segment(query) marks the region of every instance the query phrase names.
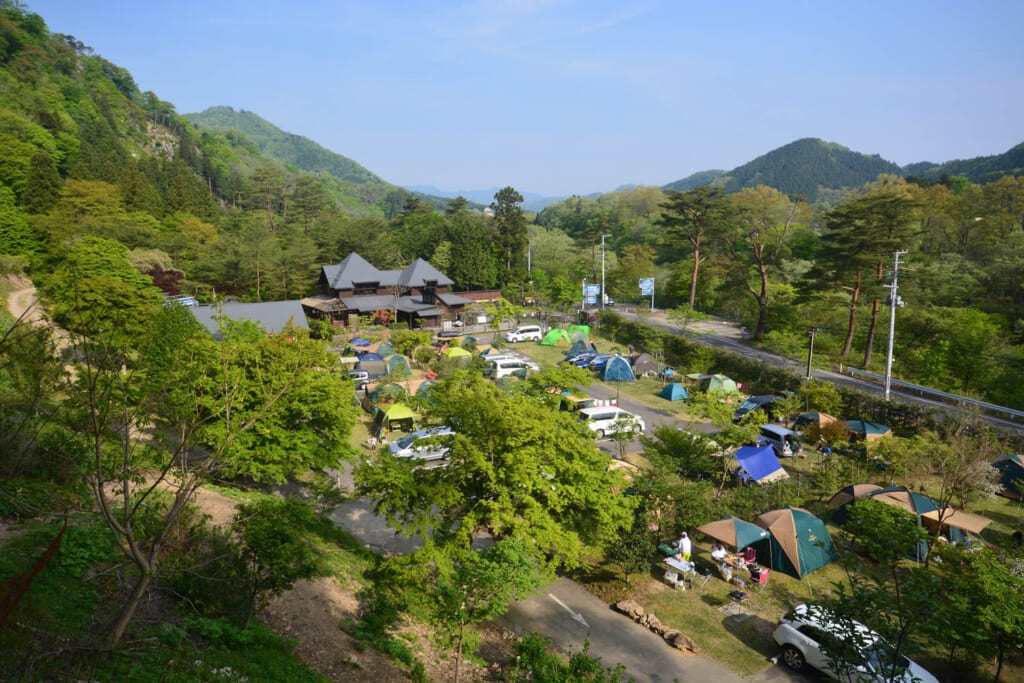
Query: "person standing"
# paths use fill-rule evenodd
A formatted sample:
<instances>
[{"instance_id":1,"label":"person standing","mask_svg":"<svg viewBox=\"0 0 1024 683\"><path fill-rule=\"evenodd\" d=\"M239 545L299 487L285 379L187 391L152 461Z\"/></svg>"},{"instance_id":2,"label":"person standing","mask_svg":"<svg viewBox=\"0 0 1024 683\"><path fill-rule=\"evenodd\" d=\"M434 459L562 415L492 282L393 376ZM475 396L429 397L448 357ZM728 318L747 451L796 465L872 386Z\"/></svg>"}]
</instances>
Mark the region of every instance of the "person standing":
<instances>
[{"instance_id":1,"label":"person standing","mask_svg":"<svg viewBox=\"0 0 1024 683\"><path fill-rule=\"evenodd\" d=\"M679 542L679 548L683 561L690 562L692 551L692 543L686 532L682 532Z\"/></svg>"}]
</instances>

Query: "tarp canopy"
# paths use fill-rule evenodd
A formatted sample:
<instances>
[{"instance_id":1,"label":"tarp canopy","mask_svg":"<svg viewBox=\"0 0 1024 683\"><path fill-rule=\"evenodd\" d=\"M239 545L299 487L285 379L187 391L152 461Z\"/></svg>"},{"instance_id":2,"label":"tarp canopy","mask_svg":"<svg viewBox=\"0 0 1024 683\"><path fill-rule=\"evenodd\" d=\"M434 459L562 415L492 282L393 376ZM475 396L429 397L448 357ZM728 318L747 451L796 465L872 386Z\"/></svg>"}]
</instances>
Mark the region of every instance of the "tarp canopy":
<instances>
[{"instance_id":1,"label":"tarp canopy","mask_svg":"<svg viewBox=\"0 0 1024 683\"><path fill-rule=\"evenodd\" d=\"M636 378L631 367L626 359L621 357L614 357L609 359L604 368L602 375L602 381L635 381Z\"/></svg>"},{"instance_id":2,"label":"tarp canopy","mask_svg":"<svg viewBox=\"0 0 1024 683\"><path fill-rule=\"evenodd\" d=\"M922 515L937 510L938 506L937 502L925 494L913 492L902 486L897 486L878 490L863 497L898 507L915 516L918 524L922 524ZM908 548L906 557L922 563L927 555L928 543L923 540L914 547ZM832 517L833 522L844 526L850 518L849 504L844 504L836 510ZM948 536L952 542L963 540L964 536L962 531L957 529Z\"/></svg>"},{"instance_id":3,"label":"tarp canopy","mask_svg":"<svg viewBox=\"0 0 1024 683\"><path fill-rule=\"evenodd\" d=\"M658 374L660 370L660 366L657 360L647 353L641 353L634 358L632 363L634 374L639 375L654 375Z\"/></svg>"},{"instance_id":4,"label":"tarp canopy","mask_svg":"<svg viewBox=\"0 0 1024 683\"><path fill-rule=\"evenodd\" d=\"M450 347L441 351L441 354L449 358L461 358L459 357L467 358L471 357L471 353L463 348L457 347Z\"/></svg>"},{"instance_id":5,"label":"tarp canopy","mask_svg":"<svg viewBox=\"0 0 1024 683\"><path fill-rule=\"evenodd\" d=\"M698 531L738 551L752 544L769 538L769 532L758 526L732 516L728 516L698 527Z\"/></svg>"},{"instance_id":6,"label":"tarp canopy","mask_svg":"<svg viewBox=\"0 0 1024 683\"><path fill-rule=\"evenodd\" d=\"M1024 458L1020 455L1002 455L991 464L1000 472L1000 482L1002 489L999 494L1018 501L1024 500Z\"/></svg>"},{"instance_id":7,"label":"tarp canopy","mask_svg":"<svg viewBox=\"0 0 1024 683\"><path fill-rule=\"evenodd\" d=\"M755 483L766 483L789 478L788 474L783 468L776 456L772 445L758 447L754 446L745 446L738 449L734 456L742 471L746 473Z\"/></svg>"},{"instance_id":8,"label":"tarp canopy","mask_svg":"<svg viewBox=\"0 0 1024 683\"><path fill-rule=\"evenodd\" d=\"M812 424L816 425L820 427L836 422L837 418L828 414L819 412L806 412L799 415L795 421L792 430L799 431Z\"/></svg>"},{"instance_id":9,"label":"tarp canopy","mask_svg":"<svg viewBox=\"0 0 1024 683\"><path fill-rule=\"evenodd\" d=\"M804 509L788 506L782 509L767 512L755 519L755 524L769 531L772 538L756 545L759 563L764 564L768 562L771 568L800 578L834 561L838 557L824 522ZM763 556L767 550L768 557Z\"/></svg>"},{"instance_id":10,"label":"tarp canopy","mask_svg":"<svg viewBox=\"0 0 1024 683\"><path fill-rule=\"evenodd\" d=\"M943 529L952 527L976 534L981 533L992 521L984 517L953 509L948 507L942 520ZM929 527L934 528L939 522L940 513L938 509L923 514L922 518Z\"/></svg>"},{"instance_id":11,"label":"tarp canopy","mask_svg":"<svg viewBox=\"0 0 1024 683\"><path fill-rule=\"evenodd\" d=\"M673 401L685 400L689 398L688 392L685 387L678 383L673 382L665 385L665 387L659 392L659 396L668 400Z\"/></svg>"},{"instance_id":12,"label":"tarp canopy","mask_svg":"<svg viewBox=\"0 0 1024 683\"><path fill-rule=\"evenodd\" d=\"M407 375L411 373L411 369L407 359L403 356L399 354L394 354L385 359L388 367L388 374L394 374L397 372L401 372Z\"/></svg>"},{"instance_id":13,"label":"tarp canopy","mask_svg":"<svg viewBox=\"0 0 1024 683\"><path fill-rule=\"evenodd\" d=\"M858 439L869 441L879 439L892 433L890 428L883 424L875 422L863 420L848 420L847 425L851 433Z\"/></svg>"},{"instance_id":14,"label":"tarp canopy","mask_svg":"<svg viewBox=\"0 0 1024 683\"><path fill-rule=\"evenodd\" d=\"M840 490L828 501L828 505L834 507L838 507L846 504L856 499L875 492L881 490L882 487L874 484L866 483L859 483L850 485Z\"/></svg>"},{"instance_id":15,"label":"tarp canopy","mask_svg":"<svg viewBox=\"0 0 1024 683\"><path fill-rule=\"evenodd\" d=\"M559 328L553 328L547 332L540 343L543 345L562 346L569 346L571 341L568 333L566 330Z\"/></svg>"}]
</instances>

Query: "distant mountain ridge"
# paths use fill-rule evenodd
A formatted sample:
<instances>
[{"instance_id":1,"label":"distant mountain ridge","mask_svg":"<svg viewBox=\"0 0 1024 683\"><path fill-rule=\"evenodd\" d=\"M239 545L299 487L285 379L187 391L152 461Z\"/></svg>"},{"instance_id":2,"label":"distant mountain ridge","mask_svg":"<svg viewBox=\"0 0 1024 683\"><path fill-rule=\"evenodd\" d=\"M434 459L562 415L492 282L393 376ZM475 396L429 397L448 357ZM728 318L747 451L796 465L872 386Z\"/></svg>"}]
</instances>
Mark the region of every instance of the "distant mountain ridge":
<instances>
[{"instance_id":1,"label":"distant mountain ridge","mask_svg":"<svg viewBox=\"0 0 1024 683\"><path fill-rule=\"evenodd\" d=\"M339 184L335 197L346 204L341 194L359 197L376 197L384 193L398 193L397 199L400 205L405 200L399 195L414 196L443 210L449 202L447 198L409 191L389 183L353 160L324 147L309 138L285 131L255 113L241 109L237 110L229 106L212 106L201 112L183 114L198 129L219 133L234 131L240 133L253 143L264 156L293 166L301 171L328 176Z\"/></svg>"}]
</instances>

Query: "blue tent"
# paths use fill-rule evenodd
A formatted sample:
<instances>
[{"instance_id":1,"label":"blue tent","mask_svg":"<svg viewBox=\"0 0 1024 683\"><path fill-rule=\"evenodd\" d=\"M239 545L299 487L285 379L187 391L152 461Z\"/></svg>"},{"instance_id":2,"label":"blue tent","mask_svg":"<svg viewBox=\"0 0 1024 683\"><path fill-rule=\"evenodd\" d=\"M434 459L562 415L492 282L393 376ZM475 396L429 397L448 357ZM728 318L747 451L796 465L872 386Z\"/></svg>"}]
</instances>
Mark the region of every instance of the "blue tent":
<instances>
[{"instance_id":1,"label":"blue tent","mask_svg":"<svg viewBox=\"0 0 1024 683\"><path fill-rule=\"evenodd\" d=\"M770 445L761 447L751 446L740 447L736 452L734 456L740 466L740 478L759 483L765 483L788 478L788 475L777 458L773 449Z\"/></svg>"},{"instance_id":2,"label":"blue tent","mask_svg":"<svg viewBox=\"0 0 1024 683\"><path fill-rule=\"evenodd\" d=\"M364 338L358 337L352 337L348 343L357 346L368 346L372 343L370 341Z\"/></svg>"},{"instance_id":3,"label":"blue tent","mask_svg":"<svg viewBox=\"0 0 1024 683\"><path fill-rule=\"evenodd\" d=\"M617 357L612 357L605 365L602 377L602 381L635 381L636 379L632 369L628 362L625 358Z\"/></svg>"},{"instance_id":4,"label":"blue tent","mask_svg":"<svg viewBox=\"0 0 1024 683\"><path fill-rule=\"evenodd\" d=\"M688 393L685 387L678 383L673 382L665 385L665 386L659 394L659 396L670 401L674 401L685 400L689 398Z\"/></svg>"},{"instance_id":5,"label":"blue tent","mask_svg":"<svg viewBox=\"0 0 1024 683\"><path fill-rule=\"evenodd\" d=\"M383 357L378 354L370 352L359 355L360 362L367 361L382 361Z\"/></svg>"},{"instance_id":6,"label":"blue tent","mask_svg":"<svg viewBox=\"0 0 1024 683\"><path fill-rule=\"evenodd\" d=\"M590 350L596 350L593 344L588 345L584 339L577 339L567 351L566 356L572 356Z\"/></svg>"}]
</instances>

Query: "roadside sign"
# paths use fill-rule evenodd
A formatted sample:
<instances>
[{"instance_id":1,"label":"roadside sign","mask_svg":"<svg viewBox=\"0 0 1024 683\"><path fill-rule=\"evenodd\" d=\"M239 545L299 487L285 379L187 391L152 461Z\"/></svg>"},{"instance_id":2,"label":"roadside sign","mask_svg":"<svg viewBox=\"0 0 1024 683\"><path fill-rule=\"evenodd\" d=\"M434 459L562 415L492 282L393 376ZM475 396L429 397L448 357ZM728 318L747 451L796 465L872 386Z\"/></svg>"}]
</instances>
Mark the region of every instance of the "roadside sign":
<instances>
[{"instance_id":1,"label":"roadside sign","mask_svg":"<svg viewBox=\"0 0 1024 683\"><path fill-rule=\"evenodd\" d=\"M584 296L589 297L595 297L599 296L600 292L600 285L596 284L590 284L584 286Z\"/></svg>"},{"instance_id":2,"label":"roadside sign","mask_svg":"<svg viewBox=\"0 0 1024 683\"><path fill-rule=\"evenodd\" d=\"M654 278L644 278L639 280L639 286L642 290L645 289L653 289L654 285Z\"/></svg>"},{"instance_id":3,"label":"roadside sign","mask_svg":"<svg viewBox=\"0 0 1024 683\"><path fill-rule=\"evenodd\" d=\"M584 303L587 304L597 304L597 297L596 295L594 296L588 296L584 298Z\"/></svg>"}]
</instances>

